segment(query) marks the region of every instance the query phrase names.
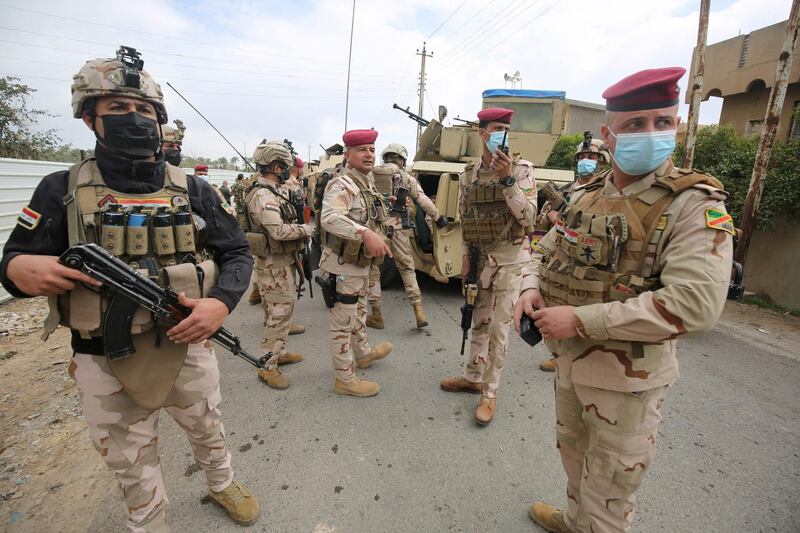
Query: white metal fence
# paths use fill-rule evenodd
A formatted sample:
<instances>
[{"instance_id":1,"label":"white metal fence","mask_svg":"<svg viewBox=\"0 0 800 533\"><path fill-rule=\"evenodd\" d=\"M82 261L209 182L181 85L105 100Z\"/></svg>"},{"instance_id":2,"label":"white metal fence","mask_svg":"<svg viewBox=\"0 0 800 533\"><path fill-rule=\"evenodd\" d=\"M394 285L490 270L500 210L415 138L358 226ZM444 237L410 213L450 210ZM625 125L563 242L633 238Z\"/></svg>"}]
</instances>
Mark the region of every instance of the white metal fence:
<instances>
[{"instance_id":1,"label":"white metal fence","mask_svg":"<svg viewBox=\"0 0 800 533\"><path fill-rule=\"evenodd\" d=\"M43 177L54 172L68 169L72 163L50 162L27 160L0 158L0 250L4 246L14 226L21 209L27 205L36 187ZM231 185L235 182L238 171L209 169L210 183L221 185L225 179ZM0 285L0 301L5 301L11 297ZM189 174L193 174L193 169L183 169ZM246 176L251 173L244 171Z\"/></svg>"}]
</instances>

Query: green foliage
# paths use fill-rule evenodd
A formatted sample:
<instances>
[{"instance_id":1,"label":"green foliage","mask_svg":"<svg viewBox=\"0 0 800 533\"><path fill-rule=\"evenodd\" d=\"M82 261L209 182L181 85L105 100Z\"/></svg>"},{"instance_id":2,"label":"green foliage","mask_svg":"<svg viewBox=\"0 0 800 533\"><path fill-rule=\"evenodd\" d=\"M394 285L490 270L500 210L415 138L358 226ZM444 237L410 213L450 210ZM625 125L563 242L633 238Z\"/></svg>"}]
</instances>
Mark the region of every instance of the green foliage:
<instances>
[{"instance_id":1,"label":"green foliage","mask_svg":"<svg viewBox=\"0 0 800 533\"><path fill-rule=\"evenodd\" d=\"M548 159L545 164L545 168L569 170L575 170L575 164L573 160L576 146L584 140L583 134L573 134L575 135L561 136L555 145Z\"/></svg>"},{"instance_id":2,"label":"green foliage","mask_svg":"<svg viewBox=\"0 0 800 533\"><path fill-rule=\"evenodd\" d=\"M54 129L40 132L32 130L41 118L49 116L47 112L29 108L27 102L29 98L36 90L18 82L19 78L6 76L0 78L0 157L27 159L43 159L46 154L55 150L60 146L61 142Z\"/></svg>"},{"instance_id":3,"label":"green foliage","mask_svg":"<svg viewBox=\"0 0 800 533\"><path fill-rule=\"evenodd\" d=\"M738 225L740 221L752 173L759 140L758 136L739 136L731 125L705 127L698 130L693 167L719 179L731 196L726 203ZM776 141L773 146L763 194L759 208L757 223L758 229L770 229L776 217L785 217L794 222L800 222L800 140L786 142ZM680 162L683 156L683 145L676 149L674 160Z\"/></svg>"},{"instance_id":4,"label":"green foliage","mask_svg":"<svg viewBox=\"0 0 800 533\"><path fill-rule=\"evenodd\" d=\"M197 164L204 164L209 166L210 168L226 170L250 170L246 165L242 166L238 157L234 157L229 160L224 157L214 159L203 157L192 157L185 154L182 155L181 167L186 168L192 167Z\"/></svg>"}]
</instances>

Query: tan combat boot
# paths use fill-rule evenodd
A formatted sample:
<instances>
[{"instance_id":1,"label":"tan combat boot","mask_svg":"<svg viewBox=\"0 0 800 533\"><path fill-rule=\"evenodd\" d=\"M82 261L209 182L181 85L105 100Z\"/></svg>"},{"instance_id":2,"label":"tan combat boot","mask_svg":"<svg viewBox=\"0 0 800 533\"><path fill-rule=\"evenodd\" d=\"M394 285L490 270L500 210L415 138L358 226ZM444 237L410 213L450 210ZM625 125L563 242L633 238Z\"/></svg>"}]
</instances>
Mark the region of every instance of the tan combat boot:
<instances>
[{"instance_id":1,"label":"tan combat boot","mask_svg":"<svg viewBox=\"0 0 800 533\"><path fill-rule=\"evenodd\" d=\"M428 322L423 308L421 303L413 304L413 308L415 316L417 328L422 328L428 325Z\"/></svg>"},{"instance_id":2,"label":"tan combat boot","mask_svg":"<svg viewBox=\"0 0 800 533\"><path fill-rule=\"evenodd\" d=\"M384 329L384 323L382 315L380 305L371 305L372 313L366 317L366 326L375 329Z\"/></svg>"},{"instance_id":3,"label":"tan combat boot","mask_svg":"<svg viewBox=\"0 0 800 533\"><path fill-rule=\"evenodd\" d=\"M303 361L304 359L303 355L296 353L286 352L278 357L277 364L280 365L294 364Z\"/></svg>"},{"instance_id":4,"label":"tan combat boot","mask_svg":"<svg viewBox=\"0 0 800 533\"><path fill-rule=\"evenodd\" d=\"M262 298L257 285L254 285L253 289L249 296L248 301L251 305L256 305L261 303Z\"/></svg>"},{"instance_id":5,"label":"tan combat boot","mask_svg":"<svg viewBox=\"0 0 800 533\"><path fill-rule=\"evenodd\" d=\"M529 514L530 518L547 531L553 533L573 533L565 524L563 511L543 502L534 502L529 509Z\"/></svg>"},{"instance_id":6,"label":"tan combat boot","mask_svg":"<svg viewBox=\"0 0 800 533\"><path fill-rule=\"evenodd\" d=\"M496 398L488 398L482 397L476 410L474 415L476 422L480 425L487 425L492 421L496 404Z\"/></svg>"},{"instance_id":7,"label":"tan combat boot","mask_svg":"<svg viewBox=\"0 0 800 533\"><path fill-rule=\"evenodd\" d=\"M229 486L220 492L215 492L209 489L209 495L214 501L225 509L232 521L242 526L247 526L251 525L257 521L261 514L260 507L256 498L246 487L237 481L233 481Z\"/></svg>"},{"instance_id":8,"label":"tan combat boot","mask_svg":"<svg viewBox=\"0 0 800 533\"><path fill-rule=\"evenodd\" d=\"M258 377L270 387L279 390L285 390L290 386L287 378L281 374L278 368L270 369L261 368L257 370Z\"/></svg>"},{"instance_id":9,"label":"tan combat boot","mask_svg":"<svg viewBox=\"0 0 800 533\"><path fill-rule=\"evenodd\" d=\"M357 366L360 368L368 368L374 362L384 358L391 353L393 347L391 343L385 341L374 347L369 355L359 359L356 359Z\"/></svg>"},{"instance_id":10,"label":"tan combat boot","mask_svg":"<svg viewBox=\"0 0 800 533\"><path fill-rule=\"evenodd\" d=\"M301 324L297 324L291 323L288 335L296 335L303 334L306 330L305 326Z\"/></svg>"},{"instance_id":11,"label":"tan combat boot","mask_svg":"<svg viewBox=\"0 0 800 533\"><path fill-rule=\"evenodd\" d=\"M539 365L541 370L547 372L554 372L556 367L556 358L552 357L551 358L543 362Z\"/></svg>"},{"instance_id":12,"label":"tan combat boot","mask_svg":"<svg viewBox=\"0 0 800 533\"><path fill-rule=\"evenodd\" d=\"M440 381L440 388L448 392L467 392L473 394L481 394L481 383L475 383L470 381L463 377L447 377Z\"/></svg>"},{"instance_id":13,"label":"tan combat boot","mask_svg":"<svg viewBox=\"0 0 800 533\"><path fill-rule=\"evenodd\" d=\"M378 394L380 387L378 383L365 380L361 380L356 377L354 381L350 383L345 383L336 378L335 382L334 393L341 395L348 395L358 397L369 397Z\"/></svg>"}]
</instances>

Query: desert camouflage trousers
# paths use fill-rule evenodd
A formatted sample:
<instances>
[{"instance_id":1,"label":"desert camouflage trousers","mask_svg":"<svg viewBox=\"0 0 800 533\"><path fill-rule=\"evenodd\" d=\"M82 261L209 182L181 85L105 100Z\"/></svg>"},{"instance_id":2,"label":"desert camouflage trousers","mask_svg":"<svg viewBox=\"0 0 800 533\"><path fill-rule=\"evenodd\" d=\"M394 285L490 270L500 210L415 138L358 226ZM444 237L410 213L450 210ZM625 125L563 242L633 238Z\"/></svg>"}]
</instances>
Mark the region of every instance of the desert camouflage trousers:
<instances>
[{"instance_id":1,"label":"desert camouflage trousers","mask_svg":"<svg viewBox=\"0 0 800 533\"><path fill-rule=\"evenodd\" d=\"M503 367L507 357L509 331L513 316L513 309L518 297L522 279L522 263L502 266L486 266L481 272L478 284L478 293L474 309L468 363L463 377L474 383L482 383L482 396L488 398L495 398Z\"/></svg>"},{"instance_id":2,"label":"desert camouflage trousers","mask_svg":"<svg viewBox=\"0 0 800 533\"><path fill-rule=\"evenodd\" d=\"M293 266L275 267L265 267L256 265L254 270L256 283L262 298L262 306L264 310L264 330L260 347L262 354L273 352L272 356L267 362L268 368L276 368L280 356L286 353L286 348L290 326L296 300L296 282Z\"/></svg>"},{"instance_id":3,"label":"desert camouflage trousers","mask_svg":"<svg viewBox=\"0 0 800 533\"><path fill-rule=\"evenodd\" d=\"M414 235L411 229L405 230L395 228L392 238L389 242L395 264L403 283L408 301L413 305L422 303L421 292L418 285L415 266L412 254L411 241ZM370 305L380 305L382 300L380 281L380 268L373 264L370 269L368 299Z\"/></svg>"},{"instance_id":4,"label":"desert camouflage trousers","mask_svg":"<svg viewBox=\"0 0 800 533\"><path fill-rule=\"evenodd\" d=\"M606 390L574 384L567 378L569 361L562 355L557 360L555 388L557 446L567 477L567 497L566 522L572 531L600 533L629 531L633 522L635 507L635 494L654 455L658 430L662 418L661 408L668 387L664 386L645 391L632 393Z\"/></svg>"},{"instance_id":5,"label":"desert camouflage trousers","mask_svg":"<svg viewBox=\"0 0 800 533\"><path fill-rule=\"evenodd\" d=\"M358 296L358 302L350 304L337 301L330 311L330 349L336 378L345 383L351 383L356 379L355 370L355 359L360 359L368 356L373 352L368 343L366 324L367 304L368 276L353 276L337 275L336 291L337 295L352 296ZM326 280L330 274L321 269L321 274Z\"/></svg>"},{"instance_id":6,"label":"desert camouflage trousers","mask_svg":"<svg viewBox=\"0 0 800 533\"><path fill-rule=\"evenodd\" d=\"M167 500L158 449L158 425L160 410L148 410L134 403L111 371L105 357L76 353L70 366L70 373L76 382L92 442L106 464L115 473L127 511L129 530L137 533L168 532L165 515ZM163 409L185 430L198 465L204 470L211 490L220 491L227 487L233 479L231 460L218 407L220 403L219 374L216 357L212 349L201 344L190 344L184 364Z\"/></svg>"}]
</instances>

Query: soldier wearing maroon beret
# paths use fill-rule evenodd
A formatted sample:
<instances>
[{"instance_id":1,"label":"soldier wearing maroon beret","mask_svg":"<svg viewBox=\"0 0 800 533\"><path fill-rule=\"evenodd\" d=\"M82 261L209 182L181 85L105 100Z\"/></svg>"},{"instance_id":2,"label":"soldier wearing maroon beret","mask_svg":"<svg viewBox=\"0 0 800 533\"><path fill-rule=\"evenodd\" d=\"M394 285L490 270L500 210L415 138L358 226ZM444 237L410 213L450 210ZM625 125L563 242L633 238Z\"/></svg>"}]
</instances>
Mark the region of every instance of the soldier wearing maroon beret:
<instances>
[{"instance_id":1,"label":"soldier wearing maroon beret","mask_svg":"<svg viewBox=\"0 0 800 533\"><path fill-rule=\"evenodd\" d=\"M725 301L731 268L733 225L723 203L727 196L720 182L705 173L675 167L671 160L678 123L679 80L686 70L677 67L640 71L614 84L602 94L608 103L601 136L612 155L612 166L575 189L566 212L539 243L542 259L527 266L514 316L518 328L523 312L532 318L556 360L555 400L557 445L568 480L565 512L543 502L535 502L528 511L532 519L549 531L609 532L630 530L633 522L636 492L653 457L667 389L678 377L676 339L709 331L719 317Z\"/></svg>"},{"instance_id":2,"label":"soldier wearing maroon beret","mask_svg":"<svg viewBox=\"0 0 800 533\"><path fill-rule=\"evenodd\" d=\"M536 214L537 197L532 163L507 154L508 138L513 111L502 108L488 108L478 113L479 133L483 141L483 153L480 161L468 166L460 177L459 209L463 243L462 279L466 279L471 262L476 262L478 279L468 359L463 376L447 377L440 382L440 387L447 392L466 392L482 395L474 416L477 424L486 425L490 423L495 413L497 390L507 353L508 338L515 301L519 293L523 266L530 258L528 236L532 231Z\"/></svg>"},{"instance_id":3,"label":"soldier wearing maroon beret","mask_svg":"<svg viewBox=\"0 0 800 533\"><path fill-rule=\"evenodd\" d=\"M325 298L330 308L330 328L331 352L335 374L334 393L359 397L373 396L379 392L379 383L359 379L354 368L366 368L389 354L393 348L390 342L383 342L373 347L368 344L366 325L368 280L371 264L382 261L385 255L392 255L386 239L387 210L381 194L375 187L371 173L375 159L375 141L379 132L371 130L350 130L343 135L346 166L333 176L325 187L320 218L320 238L323 248L320 262L321 276L324 281Z\"/></svg>"}]
</instances>

